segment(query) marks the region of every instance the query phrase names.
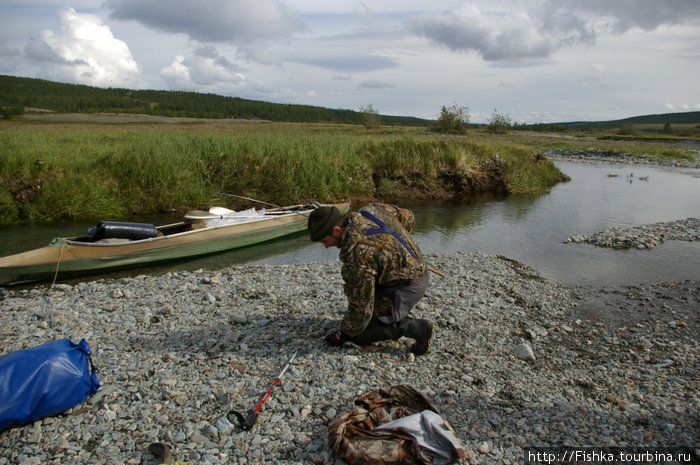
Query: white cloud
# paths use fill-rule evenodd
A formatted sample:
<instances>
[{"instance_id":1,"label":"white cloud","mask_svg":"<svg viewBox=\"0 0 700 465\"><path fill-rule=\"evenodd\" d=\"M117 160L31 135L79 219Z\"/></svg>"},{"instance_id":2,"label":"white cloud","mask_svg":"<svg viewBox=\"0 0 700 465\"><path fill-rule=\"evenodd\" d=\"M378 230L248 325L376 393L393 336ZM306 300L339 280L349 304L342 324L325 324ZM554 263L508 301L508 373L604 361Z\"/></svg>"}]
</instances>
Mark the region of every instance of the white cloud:
<instances>
[{"instance_id":1,"label":"white cloud","mask_svg":"<svg viewBox=\"0 0 700 465\"><path fill-rule=\"evenodd\" d=\"M26 45L25 52L26 57L39 63L44 77L97 86L124 86L139 87L143 84L139 78L140 68L132 56L126 43L114 37L109 27L103 24L99 17L89 14L80 14L71 8L65 7L58 11L59 32L48 29L43 30Z\"/></svg>"},{"instance_id":2,"label":"white cloud","mask_svg":"<svg viewBox=\"0 0 700 465\"><path fill-rule=\"evenodd\" d=\"M362 17L367 17L371 15L369 8L362 2L360 2L358 6L354 9L352 13L357 16Z\"/></svg>"},{"instance_id":3,"label":"white cloud","mask_svg":"<svg viewBox=\"0 0 700 465\"><path fill-rule=\"evenodd\" d=\"M182 90L210 91L216 88L230 90L245 84L246 80L241 68L220 54L212 43L204 45L197 45L190 56L176 55L170 65L162 69L160 73L161 78L172 88Z\"/></svg>"},{"instance_id":4,"label":"white cloud","mask_svg":"<svg viewBox=\"0 0 700 465\"><path fill-rule=\"evenodd\" d=\"M184 63L185 57L178 55L173 58L172 63L167 67L161 70L160 74L162 79L168 84L171 89L185 90L193 87L193 83L190 76L189 69Z\"/></svg>"}]
</instances>

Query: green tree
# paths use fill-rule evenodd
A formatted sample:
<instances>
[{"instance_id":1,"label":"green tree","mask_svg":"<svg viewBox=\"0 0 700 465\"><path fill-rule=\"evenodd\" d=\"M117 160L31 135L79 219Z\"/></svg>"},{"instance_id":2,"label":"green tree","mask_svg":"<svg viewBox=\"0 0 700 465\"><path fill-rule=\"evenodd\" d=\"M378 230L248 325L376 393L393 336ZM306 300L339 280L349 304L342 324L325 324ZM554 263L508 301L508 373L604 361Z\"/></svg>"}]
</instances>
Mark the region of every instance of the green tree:
<instances>
[{"instance_id":1,"label":"green tree","mask_svg":"<svg viewBox=\"0 0 700 465\"><path fill-rule=\"evenodd\" d=\"M489 133L499 134L503 134L507 133L510 128L511 130L511 121L510 117L501 113L500 114L495 108L489 120L489 123L486 129Z\"/></svg>"},{"instance_id":2,"label":"green tree","mask_svg":"<svg viewBox=\"0 0 700 465\"><path fill-rule=\"evenodd\" d=\"M450 108L443 106L441 109L440 114L433 128L435 132L462 134L466 132L469 122L469 107L459 107L455 102Z\"/></svg>"},{"instance_id":3,"label":"green tree","mask_svg":"<svg viewBox=\"0 0 700 465\"><path fill-rule=\"evenodd\" d=\"M381 117L371 104L370 104L365 107L360 107L360 111L362 115L362 120L364 125L366 129L375 129L379 127L381 123Z\"/></svg>"}]
</instances>

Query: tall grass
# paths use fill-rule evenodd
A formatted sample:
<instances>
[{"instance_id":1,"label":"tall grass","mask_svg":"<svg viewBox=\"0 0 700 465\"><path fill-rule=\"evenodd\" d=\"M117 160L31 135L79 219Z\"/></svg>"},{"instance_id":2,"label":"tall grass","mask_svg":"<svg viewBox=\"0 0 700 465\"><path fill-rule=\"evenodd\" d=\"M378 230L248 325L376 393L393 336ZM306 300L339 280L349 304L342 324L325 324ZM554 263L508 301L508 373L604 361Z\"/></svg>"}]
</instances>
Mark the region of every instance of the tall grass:
<instances>
[{"instance_id":1,"label":"tall grass","mask_svg":"<svg viewBox=\"0 0 700 465\"><path fill-rule=\"evenodd\" d=\"M235 194L277 204L301 203L310 201L329 202L352 198L372 198L401 183L417 191L430 188L445 172L472 175L484 169L484 162L492 159L505 161L502 167L510 192L536 192L549 188L563 177L554 166L534 157L528 149L511 144L490 145L464 138L445 138L408 132L371 134L354 128L317 125L263 125L230 127L194 126L161 126L145 127L28 125L15 127L0 132L0 219L1 223L44 221L63 219L123 218L133 214L147 214L207 207L214 204L237 208L244 203L224 194Z\"/></svg>"}]
</instances>

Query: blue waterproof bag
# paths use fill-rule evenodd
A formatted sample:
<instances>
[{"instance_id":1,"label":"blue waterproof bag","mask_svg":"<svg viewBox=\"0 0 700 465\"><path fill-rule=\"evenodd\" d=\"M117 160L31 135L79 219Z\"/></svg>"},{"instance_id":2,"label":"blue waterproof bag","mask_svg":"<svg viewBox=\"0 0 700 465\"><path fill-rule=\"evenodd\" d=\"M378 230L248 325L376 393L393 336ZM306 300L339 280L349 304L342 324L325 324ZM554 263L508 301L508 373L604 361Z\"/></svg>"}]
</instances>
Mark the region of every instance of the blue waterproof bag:
<instances>
[{"instance_id":1,"label":"blue waterproof bag","mask_svg":"<svg viewBox=\"0 0 700 465\"><path fill-rule=\"evenodd\" d=\"M91 350L87 341L83 338L78 345L67 339L53 341L34 347L9 353L0 357L0 431L12 427L26 424L40 418L58 414L82 402L98 391L100 384L90 358Z\"/></svg>"}]
</instances>

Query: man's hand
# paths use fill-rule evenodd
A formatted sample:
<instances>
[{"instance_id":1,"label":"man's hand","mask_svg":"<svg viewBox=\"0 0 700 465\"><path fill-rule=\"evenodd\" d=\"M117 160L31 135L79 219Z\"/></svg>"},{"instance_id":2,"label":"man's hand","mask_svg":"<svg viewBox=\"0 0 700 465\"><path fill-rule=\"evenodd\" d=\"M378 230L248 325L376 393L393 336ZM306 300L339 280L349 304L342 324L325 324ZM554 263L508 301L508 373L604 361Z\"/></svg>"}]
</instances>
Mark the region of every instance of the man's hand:
<instances>
[{"instance_id":1,"label":"man's hand","mask_svg":"<svg viewBox=\"0 0 700 465\"><path fill-rule=\"evenodd\" d=\"M342 346L344 342L350 339L343 333L339 330L331 330L325 335L324 339L329 345L337 347Z\"/></svg>"}]
</instances>

